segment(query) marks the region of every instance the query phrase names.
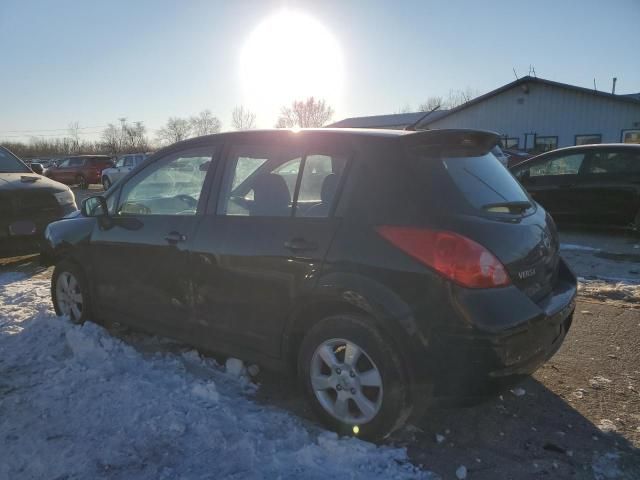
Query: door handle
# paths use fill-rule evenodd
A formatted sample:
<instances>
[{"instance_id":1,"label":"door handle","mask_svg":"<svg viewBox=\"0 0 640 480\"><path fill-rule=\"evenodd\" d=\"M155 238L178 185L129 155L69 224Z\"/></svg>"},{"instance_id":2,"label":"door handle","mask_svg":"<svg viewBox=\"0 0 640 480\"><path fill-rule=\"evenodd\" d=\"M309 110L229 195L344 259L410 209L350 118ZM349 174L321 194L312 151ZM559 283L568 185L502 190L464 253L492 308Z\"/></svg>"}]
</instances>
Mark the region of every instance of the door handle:
<instances>
[{"instance_id":1,"label":"door handle","mask_svg":"<svg viewBox=\"0 0 640 480\"><path fill-rule=\"evenodd\" d=\"M187 240L187 236L178 232L174 231L168 233L165 239L168 243L173 245L178 243L179 242L183 242Z\"/></svg>"},{"instance_id":2,"label":"door handle","mask_svg":"<svg viewBox=\"0 0 640 480\"><path fill-rule=\"evenodd\" d=\"M294 252L307 251L312 251L318 249L318 244L315 242L308 241L302 238L295 238L284 242L284 247Z\"/></svg>"}]
</instances>

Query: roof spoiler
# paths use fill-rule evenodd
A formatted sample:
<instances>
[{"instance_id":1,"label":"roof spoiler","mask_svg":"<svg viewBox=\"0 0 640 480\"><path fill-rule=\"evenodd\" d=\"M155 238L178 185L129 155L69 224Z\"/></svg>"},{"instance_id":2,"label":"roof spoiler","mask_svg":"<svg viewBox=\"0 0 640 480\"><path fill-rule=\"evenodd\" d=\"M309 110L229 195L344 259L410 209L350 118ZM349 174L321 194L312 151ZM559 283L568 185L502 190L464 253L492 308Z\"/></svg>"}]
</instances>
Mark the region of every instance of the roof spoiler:
<instances>
[{"instance_id":1,"label":"roof spoiler","mask_svg":"<svg viewBox=\"0 0 640 480\"><path fill-rule=\"evenodd\" d=\"M465 129L434 129L432 130L416 131L415 133L407 135L401 137L401 141L409 146L420 146L442 148L459 148L477 150L487 152L500 142L500 135L495 132L479 130Z\"/></svg>"}]
</instances>

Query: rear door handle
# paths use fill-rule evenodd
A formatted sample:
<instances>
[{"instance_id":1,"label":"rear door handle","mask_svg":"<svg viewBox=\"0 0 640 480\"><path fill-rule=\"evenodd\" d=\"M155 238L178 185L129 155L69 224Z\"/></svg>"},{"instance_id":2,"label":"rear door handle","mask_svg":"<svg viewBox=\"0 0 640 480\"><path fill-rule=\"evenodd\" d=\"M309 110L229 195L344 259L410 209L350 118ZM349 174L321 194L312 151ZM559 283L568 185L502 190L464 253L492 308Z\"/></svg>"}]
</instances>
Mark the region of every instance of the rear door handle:
<instances>
[{"instance_id":1,"label":"rear door handle","mask_svg":"<svg viewBox=\"0 0 640 480\"><path fill-rule=\"evenodd\" d=\"M173 231L169 233L168 233L165 239L169 244L176 244L180 242L183 242L187 240L187 236L178 232L174 231Z\"/></svg>"},{"instance_id":2,"label":"rear door handle","mask_svg":"<svg viewBox=\"0 0 640 480\"><path fill-rule=\"evenodd\" d=\"M294 252L307 251L312 251L318 249L318 244L315 242L308 241L302 238L295 238L284 242L284 247Z\"/></svg>"}]
</instances>

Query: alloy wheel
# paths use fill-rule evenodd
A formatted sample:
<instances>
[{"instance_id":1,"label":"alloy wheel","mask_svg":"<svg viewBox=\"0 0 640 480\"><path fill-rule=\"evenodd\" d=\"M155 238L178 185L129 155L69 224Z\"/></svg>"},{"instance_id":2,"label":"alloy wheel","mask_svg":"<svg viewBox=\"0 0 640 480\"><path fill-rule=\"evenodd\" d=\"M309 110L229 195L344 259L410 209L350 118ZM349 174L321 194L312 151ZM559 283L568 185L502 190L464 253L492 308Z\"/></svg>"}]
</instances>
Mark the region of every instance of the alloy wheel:
<instances>
[{"instance_id":1,"label":"alloy wheel","mask_svg":"<svg viewBox=\"0 0 640 480\"><path fill-rule=\"evenodd\" d=\"M379 369L367 353L359 346L348 340L336 338L328 340L319 345L311 358L310 379L313 391L320 405L331 415L343 423L352 425L368 423L378 414L382 405L383 393L383 384Z\"/></svg>"},{"instance_id":2,"label":"alloy wheel","mask_svg":"<svg viewBox=\"0 0 640 480\"><path fill-rule=\"evenodd\" d=\"M58 275L56 283L56 295L57 307L63 315L68 315L73 321L79 321L81 317L83 306L83 298L79 282L72 273L66 271Z\"/></svg>"}]
</instances>

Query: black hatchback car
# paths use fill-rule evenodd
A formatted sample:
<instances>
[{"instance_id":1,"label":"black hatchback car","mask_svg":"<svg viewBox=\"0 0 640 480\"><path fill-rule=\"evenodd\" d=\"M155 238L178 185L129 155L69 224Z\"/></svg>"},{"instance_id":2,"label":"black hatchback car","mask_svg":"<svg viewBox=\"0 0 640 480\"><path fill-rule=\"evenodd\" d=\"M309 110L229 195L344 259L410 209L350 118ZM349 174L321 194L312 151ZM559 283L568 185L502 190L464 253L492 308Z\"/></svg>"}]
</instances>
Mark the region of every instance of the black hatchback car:
<instances>
[{"instance_id":1,"label":"black hatchback car","mask_svg":"<svg viewBox=\"0 0 640 480\"><path fill-rule=\"evenodd\" d=\"M534 199L548 211L558 223L580 225L623 227L640 230L640 145L628 144L599 144L564 148L540 155L515 166L511 170Z\"/></svg>"},{"instance_id":2,"label":"black hatchback car","mask_svg":"<svg viewBox=\"0 0 640 480\"><path fill-rule=\"evenodd\" d=\"M559 348L572 322L577 280L559 255L557 232L549 215L533 201L490 151L498 137L488 132L453 130L414 132L354 129L320 129L296 131L281 130L225 133L185 141L159 151L101 197L87 198L79 215L49 225L44 262L55 263L51 296L57 313L78 320L114 321L182 340L207 351L231 355L279 369L295 368L315 411L331 427L341 432L355 431L368 438L383 437L436 402L451 405L487 397L531 374Z\"/></svg>"}]
</instances>

